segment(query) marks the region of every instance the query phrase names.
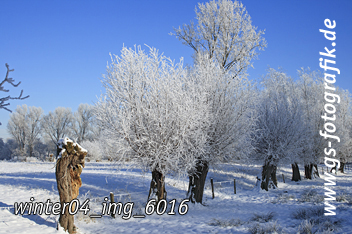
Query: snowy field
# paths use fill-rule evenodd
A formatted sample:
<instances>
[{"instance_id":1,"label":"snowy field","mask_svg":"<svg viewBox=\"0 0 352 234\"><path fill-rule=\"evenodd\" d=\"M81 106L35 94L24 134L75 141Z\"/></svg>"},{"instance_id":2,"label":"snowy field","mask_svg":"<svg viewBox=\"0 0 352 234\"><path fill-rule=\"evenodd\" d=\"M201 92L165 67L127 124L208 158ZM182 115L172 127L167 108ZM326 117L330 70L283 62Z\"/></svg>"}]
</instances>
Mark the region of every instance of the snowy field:
<instances>
[{"instance_id":1,"label":"snowy field","mask_svg":"<svg viewBox=\"0 0 352 234\"><path fill-rule=\"evenodd\" d=\"M132 215L143 215L146 204L151 177L151 173L144 173L136 168L118 168L114 164L106 162L99 163L87 163L81 175L83 184L80 190L79 200L82 204L88 197L90 212L86 215L79 212L75 217L75 224L78 228L78 233L252 233L309 233L306 229L311 229L315 233L352 233L352 170L346 170L346 174L337 174L337 185L332 187L337 193L337 201L333 204L337 206L336 215L327 217L323 215L323 179L303 180L299 182L291 182L291 168L279 168L277 174L280 188L262 192L256 184L256 176L260 175L261 166L252 165L245 166L235 165L225 165L209 172L204 193L204 205L186 203L189 209L186 215L180 215L177 209L186 193L188 182L186 178L166 177L166 187L168 201L176 198L175 215L169 215L171 204L163 215L152 214L142 218L131 218L127 220L122 219L123 213L114 219L107 215L100 218L89 218L93 214L100 214L104 197L109 197L110 192L115 193L115 202L134 202ZM54 163L34 163L6 162L0 161L0 233L64 233L56 230L57 215L14 215L14 202L29 202L31 197L35 198L34 202L59 201L56 184ZM215 198L213 200L210 184L210 178L214 178ZM233 179L236 179L237 194L234 194ZM335 231L325 232L321 230L329 228ZM282 173L287 183L283 183ZM322 166L318 166L321 174Z\"/></svg>"}]
</instances>

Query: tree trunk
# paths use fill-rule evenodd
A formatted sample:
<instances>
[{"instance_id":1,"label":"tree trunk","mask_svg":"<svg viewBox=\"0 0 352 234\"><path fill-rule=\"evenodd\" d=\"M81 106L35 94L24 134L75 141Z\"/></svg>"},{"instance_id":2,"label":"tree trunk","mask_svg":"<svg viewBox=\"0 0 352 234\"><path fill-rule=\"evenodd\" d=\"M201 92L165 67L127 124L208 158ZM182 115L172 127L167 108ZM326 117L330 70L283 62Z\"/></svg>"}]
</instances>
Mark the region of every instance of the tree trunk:
<instances>
[{"instance_id":1,"label":"tree trunk","mask_svg":"<svg viewBox=\"0 0 352 234\"><path fill-rule=\"evenodd\" d=\"M304 164L305 172L305 178L310 179L312 179L312 174L313 164L306 164L305 166Z\"/></svg>"},{"instance_id":2,"label":"tree trunk","mask_svg":"<svg viewBox=\"0 0 352 234\"><path fill-rule=\"evenodd\" d=\"M344 162L340 162L340 168L338 169L341 173L345 173L344 172L345 163Z\"/></svg>"},{"instance_id":3,"label":"tree trunk","mask_svg":"<svg viewBox=\"0 0 352 234\"><path fill-rule=\"evenodd\" d=\"M79 192L79 188L82 184L81 180L80 175L84 166L84 159L87 153L86 151L83 151L79 145L74 143L66 138L63 142L58 148L58 153L61 157L57 160L56 167L56 173L57 186L59 193L61 206L61 210L59 220L60 226L64 228L64 230L69 232L70 234L75 232L76 229L74 225L74 216L69 214L68 206L65 207L64 214L62 214L62 209L64 203L69 203L78 196ZM76 209L72 206L72 210ZM60 152L64 152L61 155Z\"/></svg>"},{"instance_id":4,"label":"tree trunk","mask_svg":"<svg viewBox=\"0 0 352 234\"><path fill-rule=\"evenodd\" d=\"M297 163L293 163L295 164L291 164L292 168L292 181L296 181L296 182L301 180L301 178L298 165Z\"/></svg>"},{"instance_id":5,"label":"tree trunk","mask_svg":"<svg viewBox=\"0 0 352 234\"><path fill-rule=\"evenodd\" d=\"M273 185L275 189L277 186L276 170L276 166L269 164L271 163L266 163L263 167L262 173L262 177L261 188L266 190L267 192L270 185Z\"/></svg>"},{"instance_id":6,"label":"tree trunk","mask_svg":"<svg viewBox=\"0 0 352 234\"><path fill-rule=\"evenodd\" d=\"M153 170L152 173L152 178L149 191L148 200L152 197L156 196L157 204L160 200L165 199L166 199L167 194L165 188L165 177L163 174L156 170ZM164 207L160 207L161 209Z\"/></svg>"},{"instance_id":7,"label":"tree trunk","mask_svg":"<svg viewBox=\"0 0 352 234\"><path fill-rule=\"evenodd\" d=\"M202 203L202 201L204 190L205 182L209 168L208 163L206 162L199 162L196 168L196 172L189 176L189 185L188 189L187 196L192 203Z\"/></svg>"},{"instance_id":8,"label":"tree trunk","mask_svg":"<svg viewBox=\"0 0 352 234\"><path fill-rule=\"evenodd\" d=\"M312 175L313 174L315 178L318 177L320 177L318 168L317 164L311 164L313 165L312 169L313 167L312 171L313 171Z\"/></svg>"}]
</instances>

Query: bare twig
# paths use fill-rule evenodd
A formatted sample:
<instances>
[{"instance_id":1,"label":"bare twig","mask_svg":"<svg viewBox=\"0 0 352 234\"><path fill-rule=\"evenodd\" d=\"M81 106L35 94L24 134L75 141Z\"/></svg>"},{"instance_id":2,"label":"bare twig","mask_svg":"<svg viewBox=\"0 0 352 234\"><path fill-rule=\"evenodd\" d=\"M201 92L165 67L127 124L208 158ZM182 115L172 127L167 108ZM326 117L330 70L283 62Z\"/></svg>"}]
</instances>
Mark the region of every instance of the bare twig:
<instances>
[{"instance_id":1,"label":"bare twig","mask_svg":"<svg viewBox=\"0 0 352 234\"><path fill-rule=\"evenodd\" d=\"M4 109L10 112L13 112L8 108L6 107L10 105L9 100L14 100L16 99L21 100L25 99L29 97L29 95L22 97L23 93L23 90L21 90L20 95L17 97L11 97L10 95L5 97L0 98L0 109ZM14 69L10 69L8 64L6 63L5 65L7 69L6 75L4 80L0 83L0 91L7 92L9 92L9 90L4 88L3 86L5 83L9 83L14 87L20 86L21 82L16 83L18 84L13 83L16 81L14 79L9 77L9 73L13 71L14 71ZM1 122L0 124L1 126Z\"/></svg>"}]
</instances>

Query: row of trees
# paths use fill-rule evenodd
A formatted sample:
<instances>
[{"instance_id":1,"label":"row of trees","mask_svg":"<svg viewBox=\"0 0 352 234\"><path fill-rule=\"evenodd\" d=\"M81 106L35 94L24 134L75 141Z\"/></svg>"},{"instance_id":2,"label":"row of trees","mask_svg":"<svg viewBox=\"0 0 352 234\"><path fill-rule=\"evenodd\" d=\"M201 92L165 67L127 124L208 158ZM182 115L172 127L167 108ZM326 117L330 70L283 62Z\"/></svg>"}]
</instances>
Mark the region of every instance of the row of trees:
<instances>
[{"instance_id":1,"label":"row of trees","mask_svg":"<svg viewBox=\"0 0 352 234\"><path fill-rule=\"evenodd\" d=\"M164 56L158 54L157 49L151 48L148 55L139 47L134 49L122 48L121 57L115 56L107 70L107 75L103 81L107 94L102 97L97 105L97 119L108 144L116 148L112 153L111 158L117 153L121 160L135 161L152 172L151 190L158 200L166 198L164 178L167 173L179 173L189 175L189 188L188 193L191 201L202 202L205 179L209 168L212 164L242 158L249 153L252 147L250 134L255 124L255 96L251 95L254 86L247 79L247 67L251 65L258 52L266 46L262 31L256 31L247 12L241 3L224 0L218 2L214 1L198 5L199 9L196 13L198 24L191 23L175 30L173 34L185 44L194 50L194 66L187 69L183 68L182 61L176 64Z\"/></svg>"},{"instance_id":2,"label":"row of trees","mask_svg":"<svg viewBox=\"0 0 352 234\"><path fill-rule=\"evenodd\" d=\"M296 181L301 180L299 172L298 164L304 164L305 178L312 179L313 169L318 176L317 164L323 161L324 149L328 147L327 141L319 135L319 130L324 129L324 124L326 120L331 120L332 116L328 117L324 113L324 95L325 89L324 78L324 74L317 72L312 72L308 69L304 69L298 70L298 79L295 81L285 73L279 70L269 69L268 73L261 83L262 89L257 95L261 97L257 107L258 113L256 131L253 135L253 141L254 145L253 158L264 161L262 189L268 189L269 179L277 186L276 175L275 177L277 165L283 165L292 164L293 175L292 180ZM352 121L351 104L351 97L348 91L337 88L336 93L341 99L334 118L336 118L336 133L340 138L343 143L334 145L336 152L336 156L341 161L342 165L351 159L351 127Z\"/></svg>"},{"instance_id":3,"label":"row of trees","mask_svg":"<svg viewBox=\"0 0 352 234\"><path fill-rule=\"evenodd\" d=\"M176 65L169 59L158 54L156 49L150 48L149 55L139 47L133 49L123 48L120 56L115 56L107 70L107 74L103 82L107 92L97 104L97 119L109 146L115 149L108 153L120 160L134 161L152 172L151 190L159 200L165 198L164 178L167 173L182 173L188 175L189 179L188 193L191 201L202 202L205 180L209 167L217 163L234 161L245 163L250 161L263 163L262 188L267 190L270 180L277 186L276 169L278 165L291 164L295 175L292 180L297 180L298 163L305 165L306 178L311 178L314 166L319 162L326 143L318 133L325 123L322 117L324 106L324 82L322 74L303 69L298 72L299 79L295 81L280 70L270 69L258 86L248 81L246 71L251 62L266 45L262 31L257 31L251 24L250 17L241 3L224 0L198 5L197 17L198 25L191 24L175 30L174 35L194 50L194 66L183 70L181 61ZM346 116L338 121L339 134L349 140L351 117L348 92L337 89L342 101L338 112ZM349 144L341 144L337 146L339 158L344 161L349 155Z\"/></svg>"},{"instance_id":4,"label":"row of trees","mask_svg":"<svg viewBox=\"0 0 352 234\"><path fill-rule=\"evenodd\" d=\"M258 31L251 23L250 17L241 3L223 0L198 5L196 12L197 25L192 23L176 29L173 34L185 44L194 50L194 66L187 69L182 69L182 61L175 65L170 59L159 55L153 47L148 55L138 47L134 49L122 48L121 57L116 56L107 70L107 75L103 81L106 92L97 105L97 120L110 146L115 147L110 156L118 155L119 160L134 161L152 172L151 189L159 199L165 199L164 176L169 173L183 173L189 176L189 196L192 201L202 202L204 184L209 166L222 162L238 161L244 163L251 161L263 163L262 188L267 190L270 180L277 186L276 175L277 165L292 164L293 172L293 180L299 180L298 164L304 164L306 178L312 178L312 170L320 160L326 143L318 133L323 127L326 119L322 118L324 107L324 80L322 74L302 69L297 73L299 78L296 82L281 70L269 69L267 74L258 86L253 85L247 78L247 69L260 50L266 46L262 31ZM344 138L344 142L350 142L351 117L349 92L337 89L342 101L336 114L344 117L337 121L338 134ZM350 155L349 143L336 145L337 155L344 163Z\"/></svg>"},{"instance_id":5,"label":"row of trees","mask_svg":"<svg viewBox=\"0 0 352 234\"><path fill-rule=\"evenodd\" d=\"M72 113L70 108L59 107L45 115L41 107L28 107L25 104L21 106L18 106L10 116L7 127L9 133L15 141L15 147L13 147L10 140L6 145L3 141L3 148L6 149L6 154L2 155L2 158L8 158L12 155L17 156L41 157L50 152L55 152L60 138L69 137L80 143L89 142L93 140L99 132L95 126L93 111L93 106L86 104L80 104L76 112Z\"/></svg>"}]
</instances>

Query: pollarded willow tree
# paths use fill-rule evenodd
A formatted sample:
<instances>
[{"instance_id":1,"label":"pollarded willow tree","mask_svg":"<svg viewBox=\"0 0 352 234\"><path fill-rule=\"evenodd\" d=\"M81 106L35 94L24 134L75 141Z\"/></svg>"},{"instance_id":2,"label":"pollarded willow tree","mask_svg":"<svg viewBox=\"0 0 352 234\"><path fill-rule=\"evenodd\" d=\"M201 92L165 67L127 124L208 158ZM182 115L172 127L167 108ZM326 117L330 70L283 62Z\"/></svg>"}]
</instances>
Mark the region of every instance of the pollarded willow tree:
<instances>
[{"instance_id":1,"label":"pollarded willow tree","mask_svg":"<svg viewBox=\"0 0 352 234\"><path fill-rule=\"evenodd\" d=\"M185 173L195 166L195 155L202 152L205 139L200 126L203 121L205 110L204 102L197 94L198 90L187 78L185 71L182 67L182 63L175 64L163 55L158 54L157 49L151 48L148 55L139 47L132 49L123 47L120 58L116 55L107 69L107 74L102 81L106 90L105 94L96 105L96 117L101 128L102 139L105 139L104 146L106 154L118 160L134 162L152 172L152 179L148 198L156 196L158 201L166 198L165 181L165 175L171 172Z\"/></svg>"},{"instance_id":2,"label":"pollarded willow tree","mask_svg":"<svg viewBox=\"0 0 352 234\"><path fill-rule=\"evenodd\" d=\"M258 106L258 119L256 125L257 130L253 136L253 146L255 147L254 156L255 160L263 160L262 181L261 188L267 190L271 182L277 187L276 170L279 163L293 163L298 160L303 150L303 146L307 140L306 127L302 118L302 106L299 99L297 88L292 79L282 72L273 69L269 69L268 73L263 81L263 89L261 92L261 100Z\"/></svg>"},{"instance_id":3,"label":"pollarded willow tree","mask_svg":"<svg viewBox=\"0 0 352 234\"><path fill-rule=\"evenodd\" d=\"M189 191L191 199L197 202L202 202L204 183L209 165L216 161L220 162L229 157L229 152L238 152L237 157L247 150L239 146L241 141L247 141L248 134L241 135L243 128L239 126L238 131L234 128L247 122L247 134L252 126L251 122L255 116L250 109L255 105L250 104L253 99L253 95L248 95L253 86L246 80L248 67L252 66L252 62L266 46L266 40L262 37L265 31L258 31L256 27L252 25L251 19L243 4L237 1L222 0L213 1L203 4L199 3L196 12L197 25L192 22L176 29L171 34L176 36L184 44L192 48L194 52L195 65L193 74L201 80L199 89L204 91L209 112L209 118L203 129L207 138L206 149L207 153L198 158L196 169L190 172L190 182ZM217 65L208 65L209 62ZM233 148L242 149L237 151ZM211 71L210 67L216 69ZM241 144L245 146L250 144Z\"/></svg>"},{"instance_id":4,"label":"pollarded willow tree","mask_svg":"<svg viewBox=\"0 0 352 234\"><path fill-rule=\"evenodd\" d=\"M313 168L318 176L318 171L317 164L322 161L322 153L326 144L325 139L320 136L319 132L324 126L324 119L322 118L324 110L324 86L322 74L316 71L311 72L309 69L303 69L298 70L299 79L297 82L298 94L302 107L302 121L306 127L305 130L308 137L302 146L303 150L298 162L304 164L305 174L305 178L312 179L313 171ZM291 168L293 168L293 176L292 180L297 181L297 174L299 175L298 165L297 164Z\"/></svg>"},{"instance_id":5,"label":"pollarded willow tree","mask_svg":"<svg viewBox=\"0 0 352 234\"><path fill-rule=\"evenodd\" d=\"M254 105L256 98L253 94L253 84L248 80L241 77L233 77L229 72L225 72L219 64L206 56L198 54L196 63L189 76L195 85L198 91L198 95L203 101L207 112L204 116L201 129L206 140L203 153L197 155L196 167L189 171L189 181L188 196L192 202L202 203L205 180L208 172L209 167L215 164L237 160L246 158L252 149L250 137L253 130L256 117Z\"/></svg>"}]
</instances>

